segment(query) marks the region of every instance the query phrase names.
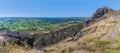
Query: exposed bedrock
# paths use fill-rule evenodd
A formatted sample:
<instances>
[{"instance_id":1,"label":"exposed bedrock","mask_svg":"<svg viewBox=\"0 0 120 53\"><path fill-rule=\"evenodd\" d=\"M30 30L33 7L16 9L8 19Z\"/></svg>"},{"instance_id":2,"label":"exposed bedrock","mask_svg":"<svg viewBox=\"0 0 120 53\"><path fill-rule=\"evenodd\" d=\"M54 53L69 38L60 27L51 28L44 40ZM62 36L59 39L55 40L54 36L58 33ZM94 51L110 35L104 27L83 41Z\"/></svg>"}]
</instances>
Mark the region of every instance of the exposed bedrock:
<instances>
[{"instance_id":1,"label":"exposed bedrock","mask_svg":"<svg viewBox=\"0 0 120 53\"><path fill-rule=\"evenodd\" d=\"M51 45L59 42L67 38L68 37L72 37L74 40L74 38L78 32L79 32L83 25L81 23L79 24L73 25L65 27L66 28L59 29L55 31L51 31L50 33L46 34L41 34L38 36L34 35L37 37L34 38L34 42L33 46L36 47L40 47L41 48L42 47Z\"/></svg>"},{"instance_id":2,"label":"exposed bedrock","mask_svg":"<svg viewBox=\"0 0 120 53\"><path fill-rule=\"evenodd\" d=\"M10 32L6 33L0 34L0 45L4 46L9 43L10 44L12 45L17 44L17 45L25 47L25 44L31 47L32 47L33 39L33 38L25 34L21 34L18 32Z\"/></svg>"},{"instance_id":3,"label":"exposed bedrock","mask_svg":"<svg viewBox=\"0 0 120 53\"><path fill-rule=\"evenodd\" d=\"M108 17L104 16L106 15L104 14L111 13L115 15L117 15L117 12L114 10L110 8L106 7L101 7L103 8L98 8L95 13L94 13L92 17L91 17L85 21L84 22L84 27L87 27L91 25L95 22L97 22Z\"/></svg>"},{"instance_id":4,"label":"exposed bedrock","mask_svg":"<svg viewBox=\"0 0 120 53\"><path fill-rule=\"evenodd\" d=\"M38 47L39 48L51 45L59 42L67 38L68 37L72 37L73 40L76 35L80 30L80 28L81 30L83 26L82 23L78 23L78 24L69 25L69 26L62 27L58 29L56 29L48 33L46 33L40 34L42 33L38 34L39 33L35 34L31 35L32 36L25 34L23 34L19 32L13 31L8 31L8 32L4 34L0 34L0 44L2 45L6 45L6 43L8 43L12 45L16 44L20 46L26 47L27 44L27 47L31 47L30 48L34 47Z\"/></svg>"}]
</instances>

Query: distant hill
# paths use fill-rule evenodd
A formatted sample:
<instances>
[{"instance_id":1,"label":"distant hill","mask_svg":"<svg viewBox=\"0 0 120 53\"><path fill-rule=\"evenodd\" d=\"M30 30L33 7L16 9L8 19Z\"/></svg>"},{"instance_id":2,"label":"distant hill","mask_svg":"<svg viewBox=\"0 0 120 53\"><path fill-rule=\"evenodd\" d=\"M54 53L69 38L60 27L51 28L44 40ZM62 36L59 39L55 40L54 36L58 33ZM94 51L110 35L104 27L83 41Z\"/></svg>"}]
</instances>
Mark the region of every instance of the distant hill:
<instances>
[{"instance_id":1,"label":"distant hill","mask_svg":"<svg viewBox=\"0 0 120 53\"><path fill-rule=\"evenodd\" d=\"M3 17L1 18L0 19L0 28L1 30L0 31L4 31L4 30L8 29L12 31L49 31L59 27L68 25L69 24L73 24L84 20L86 18L83 17L79 18L81 17L67 18L56 18L52 17L54 18L48 18L50 17L46 18L33 17L27 18L29 17Z\"/></svg>"}]
</instances>

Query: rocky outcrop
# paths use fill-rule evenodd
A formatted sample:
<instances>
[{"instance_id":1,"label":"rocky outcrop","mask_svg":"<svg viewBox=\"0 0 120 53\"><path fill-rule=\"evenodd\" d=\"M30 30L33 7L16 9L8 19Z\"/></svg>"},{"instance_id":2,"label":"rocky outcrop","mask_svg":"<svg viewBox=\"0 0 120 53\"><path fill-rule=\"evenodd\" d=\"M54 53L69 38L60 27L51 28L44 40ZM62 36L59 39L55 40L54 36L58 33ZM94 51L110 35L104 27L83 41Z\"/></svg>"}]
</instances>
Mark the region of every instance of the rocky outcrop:
<instances>
[{"instance_id":1,"label":"rocky outcrop","mask_svg":"<svg viewBox=\"0 0 120 53\"><path fill-rule=\"evenodd\" d=\"M108 13L110 13L116 15L117 15L116 11L110 8L106 7L101 7L103 8L98 8L95 13L94 13L92 17L89 18L89 19L84 22L84 26L87 27L91 25L96 22L98 22L103 19L108 18L104 15Z\"/></svg>"},{"instance_id":2,"label":"rocky outcrop","mask_svg":"<svg viewBox=\"0 0 120 53\"><path fill-rule=\"evenodd\" d=\"M107 13L109 9L106 7L102 7L104 8L98 8L94 14L92 18L91 16L92 19L104 18L103 16L102 18L103 15Z\"/></svg>"},{"instance_id":3,"label":"rocky outcrop","mask_svg":"<svg viewBox=\"0 0 120 53\"><path fill-rule=\"evenodd\" d=\"M65 27L61 28L63 29L57 29L59 30L52 31L49 33L45 34L41 34L38 36L37 34L33 36L37 36L34 38L34 42L33 46L36 47L41 47L39 48L46 46L54 44L59 42L67 38L67 37L71 37L74 38L76 34L77 32L78 34L78 31L82 28L82 24L81 23L79 24L72 25Z\"/></svg>"},{"instance_id":4,"label":"rocky outcrop","mask_svg":"<svg viewBox=\"0 0 120 53\"><path fill-rule=\"evenodd\" d=\"M82 23L77 23L79 24L75 24L62 27L58 29L52 30L51 32L47 33L39 33L41 34L37 33L32 35L24 34L19 32L13 31L9 31L8 29L7 33L1 34L0 35L0 45L1 45L5 46L7 42L8 43L12 45L18 44L16 45L24 47L31 47L29 48L36 47L38 48L39 46L39 48L50 45L57 43L67 38L68 37L72 37L72 40L74 40L74 38L80 29L82 29L83 26Z\"/></svg>"},{"instance_id":5,"label":"rocky outcrop","mask_svg":"<svg viewBox=\"0 0 120 53\"><path fill-rule=\"evenodd\" d=\"M5 44L4 40L5 42L5 40L3 36L2 37L0 33L0 46L4 46Z\"/></svg>"},{"instance_id":6,"label":"rocky outcrop","mask_svg":"<svg viewBox=\"0 0 120 53\"><path fill-rule=\"evenodd\" d=\"M12 31L12 33L10 30L9 32L0 34L0 45L5 46L6 46L7 42L8 43L12 45L17 44L17 45L25 47L27 44L30 48L31 46L32 48L33 38L27 35L19 33L19 32ZM26 45L25 46L25 44L26 44Z\"/></svg>"}]
</instances>

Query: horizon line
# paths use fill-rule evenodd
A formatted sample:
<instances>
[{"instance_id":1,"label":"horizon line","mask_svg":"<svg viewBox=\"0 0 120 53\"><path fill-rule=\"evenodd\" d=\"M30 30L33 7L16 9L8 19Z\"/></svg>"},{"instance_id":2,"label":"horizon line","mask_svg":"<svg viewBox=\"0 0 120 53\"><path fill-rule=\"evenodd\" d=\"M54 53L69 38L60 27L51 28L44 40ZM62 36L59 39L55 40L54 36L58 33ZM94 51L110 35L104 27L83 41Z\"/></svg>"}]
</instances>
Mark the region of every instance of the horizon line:
<instances>
[{"instance_id":1,"label":"horizon line","mask_svg":"<svg viewBox=\"0 0 120 53\"><path fill-rule=\"evenodd\" d=\"M17 17L17 16L1 16L0 19L1 17ZM28 16L18 16L18 18L22 18L22 17L28 17ZM79 16L79 17L85 17L85 16ZM52 17L52 16L48 16L49 18ZM58 17L56 16L56 18L60 18L59 16ZM42 15L41 18L44 18ZM72 17L72 16L68 16L68 17ZM36 19L38 16L36 16ZM64 18L64 17L61 17L61 18ZM30 16L31 18L32 16ZM34 18L35 16L33 16ZM46 18L47 16L45 16ZM54 18L55 16L53 16ZM73 16L74 18L75 16ZM78 17L77 15L76 17ZM40 16L39 17L40 17ZM87 16L86 17L87 17Z\"/></svg>"}]
</instances>

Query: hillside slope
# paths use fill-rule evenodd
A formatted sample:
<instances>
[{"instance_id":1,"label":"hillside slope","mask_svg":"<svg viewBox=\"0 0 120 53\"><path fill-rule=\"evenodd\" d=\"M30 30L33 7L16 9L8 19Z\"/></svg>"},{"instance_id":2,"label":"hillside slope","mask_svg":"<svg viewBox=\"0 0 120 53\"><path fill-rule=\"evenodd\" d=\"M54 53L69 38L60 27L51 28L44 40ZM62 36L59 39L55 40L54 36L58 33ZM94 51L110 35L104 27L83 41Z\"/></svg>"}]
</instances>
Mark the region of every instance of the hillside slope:
<instances>
[{"instance_id":1,"label":"hillside slope","mask_svg":"<svg viewBox=\"0 0 120 53\"><path fill-rule=\"evenodd\" d=\"M119 12L109 8L105 7L101 8L97 9L97 10L94 15L87 20L83 22L84 26L83 29L78 31L79 32L75 33L75 36L72 36L72 39L70 36L64 39L64 40L60 38L60 42L54 43L56 44L49 45L43 48L37 49L33 47L30 51L28 48L23 48L16 45L15 46L14 44L15 48L14 47L10 47L9 53L120 53L120 14ZM47 38L45 39L44 37L44 40L48 40L43 43L48 44L45 42L53 42L55 38L51 35L52 38ZM43 42L41 41L34 41L38 43ZM35 45L41 46L43 45L36 44ZM59 35L62 37L65 35ZM53 41L49 41L48 39L52 40ZM72 30L71 31L71 32L75 30L74 29ZM38 39L40 39L39 36ZM3 51L5 50L3 49L2 49ZM58 35L57 37L59 37Z\"/></svg>"},{"instance_id":2,"label":"hillside slope","mask_svg":"<svg viewBox=\"0 0 120 53\"><path fill-rule=\"evenodd\" d=\"M46 52L53 53L119 53L120 51L120 16L117 11L104 7L99 9L98 9L94 15L92 16L94 17L92 17L86 21L85 22L85 27L77 33L81 33L82 31L82 37L81 37L76 41L68 41L70 42L66 41L70 39L69 38L59 43L45 48L48 51ZM87 21L87 25L86 23ZM106 10L108 11L105 11Z\"/></svg>"}]
</instances>

